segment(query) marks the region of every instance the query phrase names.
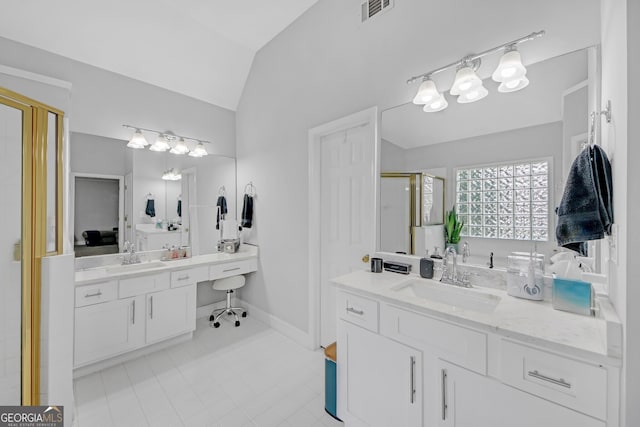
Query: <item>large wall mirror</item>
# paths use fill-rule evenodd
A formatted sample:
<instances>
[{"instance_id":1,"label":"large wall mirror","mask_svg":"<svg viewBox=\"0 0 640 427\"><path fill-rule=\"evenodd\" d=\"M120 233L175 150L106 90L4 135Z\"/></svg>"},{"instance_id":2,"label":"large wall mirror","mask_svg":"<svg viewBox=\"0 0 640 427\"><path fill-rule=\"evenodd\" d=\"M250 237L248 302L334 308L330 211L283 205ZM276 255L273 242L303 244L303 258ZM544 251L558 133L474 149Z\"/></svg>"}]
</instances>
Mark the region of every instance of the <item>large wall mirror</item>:
<instances>
[{"instance_id":1,"label":"large wall mirror","mask_svg":"<svg viewBox=\"0 0 640 427\"><path fill-rule=\"evenodd\" d=\"M554 209L562 196L565 177L572 162L586 140L589 127L589 114L599 102L596 95L599 91L599 48L594 46L533 63L526 63L526 44L521 50L530 83L525 89L510 93L498 93L498 84L487 77L483 82L489 93L487 97L475 103L460 104L447 92L448 108L440 112L424 113L421 106L408 102L383 111L381 122L381 172L392 171L396 173L426 173L444 178L444 204L447 211L455 204L465 224L463 241L467 241L478 263L484 264L491 252L503 259L512 252L536 250L550 257L556 249ZM381 188L381 236L378 249L388 252L401 252L388 244L393 238L387 235L392 229L384 224L382 211L388 210L392 200L387 196L389 189L383 184ZM417 245L406 252L421 255L427 250L433 250L434 243L426 240L423 247ZM401 242L409 223L394 228L403 235L394 237ZM500 57L499 53L482 60L489 64L497 64ZM597 259L597 245L592 245L590 256L594 255L594 269ZM406 203L400 196L397 204Z\"/></svg>"},{"instance_id":2,"label":"large wall mirror","mask_svg":"<svg viewBox=\"0 0 640 427\"><path fill-rule=\"evenodd\" d=\"M234 158L214 155L197 158L165 152L153 152L147 149L137 150L126 147L126 141L79 133L71 133L71 159L72 185L74 202L73 235L76 256L88 256L122 252L125 242L129 242L138 250L153 250L174 246L190 246L194 255L216 252L220 232L216 227L218 197L225 196L228 210L227 218L236 218L236 164ZM179 172L180 179L168 179L168 171Z\"/></svg>"}]
</instances>

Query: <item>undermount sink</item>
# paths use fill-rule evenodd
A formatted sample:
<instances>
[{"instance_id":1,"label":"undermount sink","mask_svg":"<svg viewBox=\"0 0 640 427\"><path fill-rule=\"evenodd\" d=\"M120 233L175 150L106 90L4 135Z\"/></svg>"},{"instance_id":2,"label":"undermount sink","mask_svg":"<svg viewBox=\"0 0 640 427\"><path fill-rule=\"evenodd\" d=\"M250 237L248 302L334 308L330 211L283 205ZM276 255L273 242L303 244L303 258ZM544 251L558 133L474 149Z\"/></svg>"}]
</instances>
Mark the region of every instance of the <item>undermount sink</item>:
<instances>
[{"instance_id":1,"label":"undermount sink","mask_svg":"<svg viewBox=\"0 0 640 427\"><path fill-rule=\"evenodd\" d=\"M122 272L126 272L164 267L166 265L164 262L156 261L149 261L151 262L146 262L134 264L127 264L108 266L106 267L106 271L112 273Z\"/></svg>"},{"instance_id":2,"label":"undermount sink","mask_svg":"<svg viewBox=\"0 0 640 427\"><path fill-rule=\"evenodd\" d=\"M393 291L403 295L437 302L451 306L453 311L457 309L469 310L486 313L492 313L502 298L494 295L487 294L471 289L459 288L431 280L415 279L403 283L393 288Z\"/></svg>"}]
</instances>

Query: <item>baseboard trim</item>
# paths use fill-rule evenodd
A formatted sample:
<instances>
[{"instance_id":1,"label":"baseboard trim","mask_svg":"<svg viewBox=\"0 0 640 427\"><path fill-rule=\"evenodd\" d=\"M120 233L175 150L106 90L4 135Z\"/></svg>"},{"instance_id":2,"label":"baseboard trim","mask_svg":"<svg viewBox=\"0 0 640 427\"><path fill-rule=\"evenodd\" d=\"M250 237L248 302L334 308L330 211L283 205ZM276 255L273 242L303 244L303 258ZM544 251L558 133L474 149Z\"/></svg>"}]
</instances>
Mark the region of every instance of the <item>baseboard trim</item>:
<instances>
[{"instance_id":1,"label":"baseboard trim","mask_svg":"<svg viewBox=\"0 0 640 427\"><path fill-rule=\"evenodd\" d=\"M307 333L269 313L249 303L240 299L238 304L246 308L249 316L253 317L293 340L304 347L313 350L315 350L312 337Z\"/></svg>"}]
</instances>

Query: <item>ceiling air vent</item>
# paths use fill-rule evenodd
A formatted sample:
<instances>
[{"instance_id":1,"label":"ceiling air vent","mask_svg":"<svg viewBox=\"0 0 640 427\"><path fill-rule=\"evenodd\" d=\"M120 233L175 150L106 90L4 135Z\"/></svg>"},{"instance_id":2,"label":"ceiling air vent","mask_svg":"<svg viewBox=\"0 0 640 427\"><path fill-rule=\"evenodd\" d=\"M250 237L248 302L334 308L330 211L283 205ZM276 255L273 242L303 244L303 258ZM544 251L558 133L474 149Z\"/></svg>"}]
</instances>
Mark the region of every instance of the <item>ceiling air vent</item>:
<instances>
[{"instance_id":1,"label":"ceiling air vent","mask_svg":"<svg viewBox=\"0 0 640 427\"><path fill-rule=\"evenodd\" d=\"M362 22L366 21L374 16L392 8L393 6L393 0L367 0L361 5L362 17Z\"/></svg>"}]
</instances>

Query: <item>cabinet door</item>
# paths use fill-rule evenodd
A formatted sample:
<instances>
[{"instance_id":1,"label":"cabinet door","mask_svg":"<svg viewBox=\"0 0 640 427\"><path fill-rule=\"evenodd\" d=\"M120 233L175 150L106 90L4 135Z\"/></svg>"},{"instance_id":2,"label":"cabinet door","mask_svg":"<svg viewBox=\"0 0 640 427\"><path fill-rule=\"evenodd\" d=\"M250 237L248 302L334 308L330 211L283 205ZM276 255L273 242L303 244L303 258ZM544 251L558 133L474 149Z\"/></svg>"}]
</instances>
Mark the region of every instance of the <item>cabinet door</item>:
<instances>
[{"instance_id":1,"label":"cabinet door","mask_svg":"<svg viewBox=\"0 0 640 427\"><path fill-rule=\"evenodd\" d=\"M346 425L353 426L363 425L372 426L422 426L422 356L421 352L344 321L340 320L338 324L337 366L338 384L338 413Z\"/></svg>"},{"instance_id":2,"label":"cabinet door","mask_svg":"<svg viewBox=\"0 0 640 427\"><path fill-rule=\"evenodd\" d=\"M144 298L140 296L81 307L75 309L75 333L74 366L78 367L88 363L104 359L136 348L144 344Z\"/></svg>"},{"instance_id":3,"label":"cabinet door","mask_svg":"<svg viewBox=\"0 0 640 427\"><path fill-rule=\"evenodd\" d=\"M436 406L437 426L472 427L543 427L604 427L606 423L513 388L495 380L439 360L440 382L436 385L440 390L440 404ZM434 425L428 421L426 425Z\"/></svg>"},{"instance_id":4,"label":"cabinet door","mask_svg":"<svg viewBox=\"0 0 640 427\"><path fill-rule=\"evenodd\" d=\"M195 329L196 317L196 285L186 286L148 294L146 308L146 343L148 344L178 335Z\"/></svg>"}]
</instances>

